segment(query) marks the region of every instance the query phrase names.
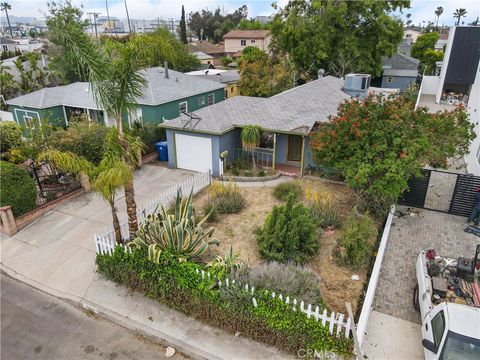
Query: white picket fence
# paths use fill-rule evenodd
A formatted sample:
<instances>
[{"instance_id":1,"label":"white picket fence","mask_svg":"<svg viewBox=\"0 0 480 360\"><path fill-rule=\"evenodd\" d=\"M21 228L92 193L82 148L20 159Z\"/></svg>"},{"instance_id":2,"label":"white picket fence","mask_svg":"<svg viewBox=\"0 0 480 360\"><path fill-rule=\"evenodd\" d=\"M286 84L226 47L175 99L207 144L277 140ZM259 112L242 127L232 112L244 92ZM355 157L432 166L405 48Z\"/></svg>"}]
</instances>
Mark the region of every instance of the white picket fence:
<instances>
[{"instance_id":1,"label":"white picket fence","mask_svg":"<svg viewBox=\"0 0 480 360\"><path fill-rule=\"evenodd\" d=\"M141 209L137 209L137 218L139 223L144 220L146 216L152 214L159 205L162 204L167 207L173 202L179 189L183 195L188 195L192 190L194 195L204 188L211 184L211 171L194 174L183 182L170 188L146 203ZM99 254L101 248L103 249L113 251L115 244L115 236L113 227L109 227L104 231L94 235L97 251ZM128 222L125 222L120 225L122 237L124 240L129 239Z\"/></svg>"},{"instance_id":2,"label":"white picket fence","mask_svg":"<svg viewBox=\"0 0 480 360\"><path fill-rule=\"evenodd\" d=\"M305 314L309 318L313 317L317 322L321 322L322 326L325 326L328 322L328 327L330 334L339 337L342 333L348 338L351 331L352 320L349 316L346 320L344 314L340 313L335 313L332 311L329 316L326 308L321 312L318 306L313 307L311 304L305 304L304 301L297 301L297 299L290 299L290 297L265 290L266 295L270 294L273 298L277 298L282 301L291 306L291 311L300 311ZM218 280L218 286L243 288L244 290L252 295L252 303L254 307L258 306L257 300L255 297L255 288L248 284L235 283L235 279L230 281L228 278L223 282ZM206 276L209 279L213 276L207 271L197 269L196 271L203 280Z\"/></svg>"}]
</instances>

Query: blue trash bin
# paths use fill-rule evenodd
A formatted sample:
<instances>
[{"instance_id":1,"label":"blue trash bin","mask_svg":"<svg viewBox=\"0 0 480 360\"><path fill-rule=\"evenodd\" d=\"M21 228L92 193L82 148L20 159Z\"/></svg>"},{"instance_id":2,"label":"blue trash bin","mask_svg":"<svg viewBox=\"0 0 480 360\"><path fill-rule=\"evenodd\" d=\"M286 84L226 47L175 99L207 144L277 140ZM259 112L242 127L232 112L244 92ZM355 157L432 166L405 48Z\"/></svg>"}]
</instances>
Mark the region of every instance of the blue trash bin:
<instances>
[{"instance_id":1,"label":"blue trash bin","mask_svg":"<svg viewBox=\"0 0 480 360\"><path fill-rule=\"evenodd\" d=\"M155 144L155 147L158 153L158 159L161 161L168 161L168 148L166 140Z\"/></svg>"}]
</instances>

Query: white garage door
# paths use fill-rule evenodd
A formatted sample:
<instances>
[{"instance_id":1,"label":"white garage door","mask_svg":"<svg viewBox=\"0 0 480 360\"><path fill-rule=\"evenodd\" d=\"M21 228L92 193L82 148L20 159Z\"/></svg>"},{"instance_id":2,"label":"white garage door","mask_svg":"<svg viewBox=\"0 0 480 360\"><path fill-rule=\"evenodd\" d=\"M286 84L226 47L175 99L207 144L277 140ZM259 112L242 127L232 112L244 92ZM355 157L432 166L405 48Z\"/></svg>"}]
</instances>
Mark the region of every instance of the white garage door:
<instances>
[{"instance_id":1,"label":"white garage door","mask_svg":"<svg viewBox=\"0 0 480 360\"><path fill-rule=\"evenodd\" d=\"M175 134L176 155L177 167L179 168L197 171L203 171L212 170L212 144L211 139L202 137L179 134Z\"/></svg>"}]
</instances>

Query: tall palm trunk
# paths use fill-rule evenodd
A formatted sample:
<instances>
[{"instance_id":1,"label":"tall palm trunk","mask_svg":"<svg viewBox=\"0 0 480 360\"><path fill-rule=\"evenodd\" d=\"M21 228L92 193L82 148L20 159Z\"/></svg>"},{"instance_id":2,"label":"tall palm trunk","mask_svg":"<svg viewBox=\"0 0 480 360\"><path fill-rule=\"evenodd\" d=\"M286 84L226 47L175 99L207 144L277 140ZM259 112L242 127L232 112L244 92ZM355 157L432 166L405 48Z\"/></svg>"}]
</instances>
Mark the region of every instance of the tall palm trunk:
<instances>
[{"instance_id":1,"label":"tall palm trunk","mask_svg":"<svg viewBox=\"0 0 480 360\"><path fill-rule=\"evenodd\" d=\"M255 154L255 150L254 148L251 150L252 156L253 169L255 172L256 168Z\"/></svg>"},{"instance_id":2,"label":"tall palm trunk","mask_svg":"<svg viewBox=\"0 0 480 360\"><path fill-rule=\"evenodd\" d=\"M110 199L112 200L108 200L111 210L113 222L114 231L115 235L115 239L118 245L119 244L123 244L123 241L121 231L120 224L117 213L117 209L114 202L114 199Z\"/></svg>"},{"instance_id":3,"label":"tall palm trunk","mask_svg":"<svg viewBox=\"0 0 480 360\"><path fill-rule=\"evenodd\" d=\"M9 18L9 16L7 8L3 9L5 10L5 12L9 28L9 31L12 38L13 38L13 34Z\"/></svg>"},{"instance_id":4,"label":"tall palm trunk","mask_svg":"<svg viewBox=\"0 0 480 360\"><path fill-rule=\"evenodd\" d=\"M124 160L132 172L131 180L129 180L124 184L125 202L126 200L127 211L129 230L129 238L134 239L136 235L138 228L137 209L135 200L135 196L133 178L133 171L136 164L133 164L129 155L130 153L130 147L128 142L124 137L122 120L121 113L116 115L116 121L119 137L119 141L124 150L124 154L126 154Z\"/></svg>"}]
</instances>

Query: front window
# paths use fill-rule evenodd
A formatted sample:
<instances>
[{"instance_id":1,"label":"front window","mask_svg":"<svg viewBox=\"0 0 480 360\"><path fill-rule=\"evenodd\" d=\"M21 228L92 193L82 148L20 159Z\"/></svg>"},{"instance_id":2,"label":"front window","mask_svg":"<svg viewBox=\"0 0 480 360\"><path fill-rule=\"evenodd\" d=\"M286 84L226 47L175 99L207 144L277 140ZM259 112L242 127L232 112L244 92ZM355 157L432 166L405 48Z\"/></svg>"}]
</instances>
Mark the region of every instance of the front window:
<instances>
[{"instance_id":1,"label":"front window","mask_svg":"<svg viewBox=\"0 0 480 360\"><path fill-rule=\"evenodd\" d=\"M393 77L387 77L387 83L392 83L393 81Z\"/></svg>"},{"instance_id":2,"label":"front window","mask_svg":"<svg viewBox=\"0 0 480 360\"><path fill-rule=\"evenodd\" d=\"M255 43L255 40L253 39L252 38L251 43Z\"/></svg>"},{"instance_id":3,"label":"front window","mask_svg":"<svg viewBox=\"0 0 480 360\"><path fill-rule=\"evenodd\" d=\"M204 96L200 96L198 99L198 105L205 105L205 98Z\"/></svg>"},{"instance_id":4,"label":"front window","mask_svg":"<svg viewBox=\"0 0 480 360\"><path fill-rule=\"evenodd\" d=\"M241 46L246 46L246 40L242 40L244 39L240 40L241 42Z\"/></svg>"},{"instance_id":5,"label":"front window","mask_svg":"<svg viewBox=\"0 0 480 360\"><path fill-rule=\"evenodd\" d=\"M431 322L432 329L434 340L435 346L438 348L440 345L443 335L445 327L444 311L440 311L437 315L435 315Z\"/></svg>"},{"instance_id":6,"label":"front window","mask_svg":"<svg viewBox=\"0 0 480 360\"><path fill-rule=\"evenodd\" d=\"M35 125L32 117L30 116L24 115L26 116L23 116L24 121L25 125L26 128L31 130L35 129Z\"/></svg>"},{"instance_id":7,"label":"front window","mask_svg":"<svg viewBox=\"0 0 480 360\"><path fill-rule=\"evenodd\" d=\"M213 105L214 103L214 94L209 94L208 97L208 105Z\"/></svg>"},{"instance_id":8,"label":"front window","mask_svg":"<svg viewBox=\"0 0 480 360\"><path fill-rule=\"evenodd\" d=\"M469 360L480 359L480 340L465 336L449 331L446 338L439 360L452 360L456 359Z\"/></svg>"}]
</instances>

